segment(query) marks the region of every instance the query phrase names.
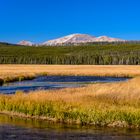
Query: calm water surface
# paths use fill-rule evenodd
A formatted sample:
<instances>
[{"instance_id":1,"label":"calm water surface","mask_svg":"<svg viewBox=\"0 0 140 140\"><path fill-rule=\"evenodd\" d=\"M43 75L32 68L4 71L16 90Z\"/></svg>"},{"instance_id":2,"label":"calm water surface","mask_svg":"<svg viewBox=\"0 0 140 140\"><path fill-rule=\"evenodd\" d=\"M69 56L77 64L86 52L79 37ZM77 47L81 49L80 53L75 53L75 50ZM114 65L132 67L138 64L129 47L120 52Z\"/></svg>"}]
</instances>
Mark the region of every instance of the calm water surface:
<instances>
[{"instance_id":1,"label":"calm water surface","mask_svg":"<svg viewBox=\"0 0 140 140\"><path fill-rule=\"evenodd\" d=\"M32 119L25 119L21 118L11 117L4 115L0 115L0 140L140 140L140 132L139 130L111 128L100 128L96 127L96 128L93 127L70 125L57 124L45 121L41 121Z\"/></svg>"},{"instance_id":2,"label":"calm water surface","mask_svg":"<svg viewBox=\"0 0 140 140\"><path fill-rule=\"evenodd\" d=\"M5 85L0 87L0 93L2 93L9 94L14 93L18 90L27 92L33 90L46 89L44 90L53 89L65 88L72 87L76 87L85 86L87 84L95 83L100 82L98 83L105 82L113 82L124 81L128 79L129 78L122 78L108 77L104 77L86 76L41 76L31 80L27 80L20 82L14 82L6 84Z\"/></svg>"}]
</instances>

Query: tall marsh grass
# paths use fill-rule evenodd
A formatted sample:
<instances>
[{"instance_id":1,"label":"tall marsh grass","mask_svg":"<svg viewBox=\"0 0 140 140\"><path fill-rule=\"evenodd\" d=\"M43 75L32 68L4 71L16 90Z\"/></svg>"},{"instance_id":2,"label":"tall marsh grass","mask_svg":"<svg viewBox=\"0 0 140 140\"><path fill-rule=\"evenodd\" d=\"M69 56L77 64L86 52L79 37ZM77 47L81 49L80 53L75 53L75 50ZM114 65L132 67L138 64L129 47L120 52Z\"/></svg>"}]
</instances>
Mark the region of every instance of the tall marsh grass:
<instances>
[{"instance_id":1,"label":"tall marsh grass","mask_svg":"<svg viewBox=\"0 0 140 140\"><path fill-rule=\"evenodd\" d=\"M103 126L134 127L140 127L140 78L138 77L125 82L114 83L98 84L90 85L86 87L79 88L65 89L58 90L42 91L37 91L31 92L27 94L20 92L18 92L14 95L0 95L0 112L9 112L17 114L23 114L29 117L34 117L66 123L86 124Z\"/></svg>"}]
</instances>

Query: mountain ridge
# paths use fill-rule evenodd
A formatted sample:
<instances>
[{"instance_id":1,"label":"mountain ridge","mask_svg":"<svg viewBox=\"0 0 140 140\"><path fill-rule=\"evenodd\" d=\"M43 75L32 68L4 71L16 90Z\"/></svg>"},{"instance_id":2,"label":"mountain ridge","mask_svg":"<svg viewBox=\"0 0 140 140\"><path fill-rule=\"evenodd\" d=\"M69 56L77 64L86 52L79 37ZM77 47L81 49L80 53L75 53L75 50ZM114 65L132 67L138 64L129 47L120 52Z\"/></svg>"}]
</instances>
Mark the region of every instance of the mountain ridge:
<instances>
[{"instance_id":1,"label":"mountain ridge","mask_svg":"<svg viewBox=\"0 0 140 140\"><path fill-rule=\"evenodd\" d=\"M52 45L63 44L74 43L72 44L77 43L85 43L92 42L93 38L94 38L96 37L85 34L81 34L75 33L77 34L66 35L68 36L61 37L57 39L50 40L43 43L43 45Z\"/></svg>"},{"instance_id":2,"label":"mountain ridge","mask_svg":"<svg viewBox=\"0 0 140 140\"><path fill-rule=\"evenodd\" d=\"M84 43L97 42L117 42L126 41L121 39L115 38L114 38L106 36L101 36L97 37L90 35L86 34L82 34L76 33L77 34L73 34L62 37L55 39L44 42L43 45L47 45L51 46L54 45L69 44L69 43L74 44Z\"/></svg>"},{"instance_id":3,"label":"mountain ridge","mask_svg":"<svg viewBox=\"0 0 140 140\"><path fill-rule=\"evenodd\" d=\"M100 42L123 42L126 40L115 38L114 38L106 36L102 36L96 37L91 35L85 34L75 33L77 34L71 34L66 36L51 40L46 41L43 43L39 44L35 44L29 41L25 41L25 40L19 42L18 44L20 45L31 46L35 45L36 46L40 45L47 46L55 46L60 45L75 44L85 43Z\"/></svg>"}]
</instances>

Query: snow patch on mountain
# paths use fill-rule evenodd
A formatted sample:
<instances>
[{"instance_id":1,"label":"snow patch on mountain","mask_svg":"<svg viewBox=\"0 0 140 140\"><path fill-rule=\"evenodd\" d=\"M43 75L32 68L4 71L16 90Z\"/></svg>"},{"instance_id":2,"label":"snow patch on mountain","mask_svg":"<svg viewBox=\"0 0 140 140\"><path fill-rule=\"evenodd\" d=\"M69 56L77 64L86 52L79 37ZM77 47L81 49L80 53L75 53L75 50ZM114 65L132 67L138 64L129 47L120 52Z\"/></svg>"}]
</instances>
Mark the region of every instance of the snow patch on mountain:
<instances>
[{"instance_id":1,"label":"snow patch on mountain","mask_svg":"<svg viewBox=\"0 0 140 140\"><path fill-rule=\"evenodd\" d=\"M20 41L18 44L18 45L29 46L33 46L34 44L32 42L23 40L24 41Z\"/></svg>"},{"instance_id":2,"label":"snow patch on mountain","mask_svg":"<svg viewBox=\"0 0 140 140\"><path fill-rule=\"evenodd\" d=\"M82 43L97 42L120 42L125 40L110 37L106 36L101 36L97 37L85 34L72 34L67 36L66 36L56 39L44 42L42 45L46 45L51 46L60 45L65 44L63 45L68 44L77 44Z\"/></svg>"},{"instance_id":3,"label":"snow patch on mountain","mask_svg":"<svg viewBox=\"0 0 140 140\"><path fill-rule=\"evenodd\" d=\"M96 38L95 37L95 42L115 42L124 41L122 39L114 38L106 36L100 36Z\"/></svg>"},{"instance_id":4,"label":"snow patch on mountain","mask_svg":"<svg viewBox=\"0 0 140 140\"><path fill-rule=\"evenodd\" d=\"M62 44L66 44L73 43L71 44L79 43L83 43L92 42L95 37L93 36L88 35L84 34L72 34L70 35L56 39L48 41L43 43L43 45L55 45Z\"/></svg>"}]
</instances>

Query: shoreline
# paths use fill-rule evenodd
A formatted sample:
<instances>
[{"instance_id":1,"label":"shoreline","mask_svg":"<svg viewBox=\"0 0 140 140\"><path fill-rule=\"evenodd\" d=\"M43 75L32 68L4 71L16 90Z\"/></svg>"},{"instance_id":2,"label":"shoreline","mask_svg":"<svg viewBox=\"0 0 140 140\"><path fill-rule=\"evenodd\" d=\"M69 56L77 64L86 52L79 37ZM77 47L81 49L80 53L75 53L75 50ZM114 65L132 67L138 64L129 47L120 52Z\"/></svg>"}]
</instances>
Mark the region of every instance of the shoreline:
<instances>
[{"instance_id":1,"label":"shoreline","mask_svg":"<svg viewBox=\"0 0 140 140\"><path fill-rule=\"evenodd\" d=\"M100 124L96 124L96 125L92 123L86 124L82 124L78 122L74 121L71 120L67 121L58 120L54 118L51 118L43 116L34 116L28 115L21 113L6 111L0 111L0 115L5 115L13 117L28 119L32 119L40 121L44 121L60 124L74 125L85 126L97 127L102 128L102 127L111 128L123 128L132 129L136 129L140 128L140 126L132 125L130 125L125 122L118 121L102 125Z\"/></svg>"},{"instance_id":2,"label":"shoreline","mask_svg":"<svg viewBox=\"0 0 140 140\"><path fill-rule=\"evenodd\" d=\"M32 75L28 76L23 76L11 77L12 78L7 77L3 79L0 79L0 86L3 86L3 84L7 83L20 81L29 80L33 80L33 79L37 77L35 76L30 76Z\"/></svg>"}]
</instances>

